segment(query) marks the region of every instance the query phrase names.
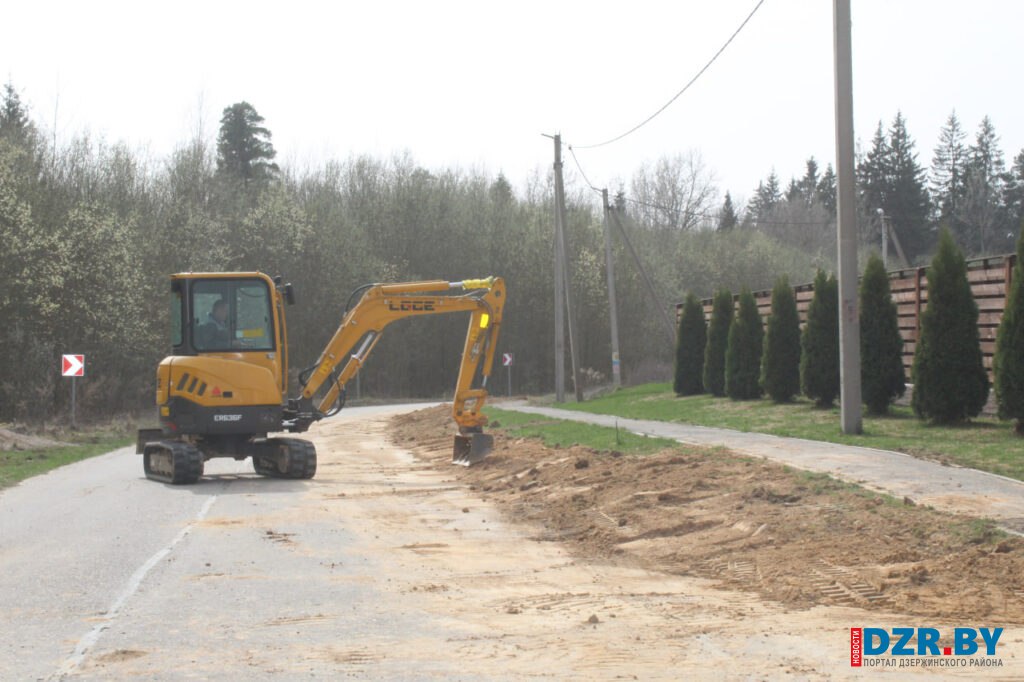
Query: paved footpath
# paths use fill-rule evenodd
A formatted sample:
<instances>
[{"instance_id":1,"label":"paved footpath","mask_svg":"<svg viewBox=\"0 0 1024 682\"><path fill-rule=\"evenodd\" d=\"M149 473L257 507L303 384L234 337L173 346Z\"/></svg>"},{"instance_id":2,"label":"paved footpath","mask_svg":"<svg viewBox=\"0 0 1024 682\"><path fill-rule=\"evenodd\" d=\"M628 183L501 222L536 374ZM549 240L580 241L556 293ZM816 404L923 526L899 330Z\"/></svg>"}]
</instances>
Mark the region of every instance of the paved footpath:
<instances>
[{"instance_id":1,"label":"paved footpath","mask_svg":"<svg viewBox=\"0 0 1024 682\"><path fill-rule=\"evenodd\" d=\"M615 416L533 406L521 401L501 402L500 408L609 427L618 427L639 434L670 439L683 443L705 446L721 446L740 454L761 457L800 469L825 473L879 492L884 492L941 510L996 519L1005 530L1024 535L1024 482L973 469L940 464L897 452L670 422L630 419Z\"/></svg>"}]
</instances>

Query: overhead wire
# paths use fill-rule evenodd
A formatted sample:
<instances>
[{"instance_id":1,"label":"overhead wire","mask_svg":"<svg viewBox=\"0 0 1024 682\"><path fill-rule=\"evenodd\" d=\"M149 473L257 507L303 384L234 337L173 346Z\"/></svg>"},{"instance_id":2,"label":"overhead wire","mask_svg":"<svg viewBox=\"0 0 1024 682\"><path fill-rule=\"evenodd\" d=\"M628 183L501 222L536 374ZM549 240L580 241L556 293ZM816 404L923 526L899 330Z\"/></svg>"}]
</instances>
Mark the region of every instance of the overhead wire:
<instances>
[{"instance_id":1,"label":"overhead wire","mask_svg":"<svg viewBox=\"0 0 1024 682\"><path fill-rule=\"evenodd\" d=\"M719 57L743 29L761 7L765 0L759 0L753 9L728 39L702 68L692 77L690 81L659 109L638 124L621 134L617 136L599 143L584 145L575 145L581 149L590 149L605 146L618 141L638 130L662 113L693 85Z\"/></svg>"}]
</instances>

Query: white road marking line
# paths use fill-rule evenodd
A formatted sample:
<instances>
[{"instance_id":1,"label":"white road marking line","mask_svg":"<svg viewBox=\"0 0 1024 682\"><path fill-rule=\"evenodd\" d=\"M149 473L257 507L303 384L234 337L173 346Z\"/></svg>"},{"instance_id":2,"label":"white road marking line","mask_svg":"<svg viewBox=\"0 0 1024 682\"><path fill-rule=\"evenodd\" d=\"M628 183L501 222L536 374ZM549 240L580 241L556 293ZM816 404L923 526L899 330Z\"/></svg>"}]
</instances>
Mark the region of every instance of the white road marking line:
<instances>
[{"instance_id":1,"label":"white road marking line","mask_svg":"<svg viewBox=\"0 0 1024 682\"><path fill-rule=\"evenodd\" d=\"M111 626L113 621L129 598L137 591L148 572L169 554L177 544L185 538L196 524L205 518L218 496L208 498L194 519L177 534L168 545L158 551L153 555L131 575L125 588L106 611L104 621L98 624L79 641L73 653L50 679L61 679L75 672L83 662L89 651L99 640L103 632Z\"/></svg>"}]
</instances>

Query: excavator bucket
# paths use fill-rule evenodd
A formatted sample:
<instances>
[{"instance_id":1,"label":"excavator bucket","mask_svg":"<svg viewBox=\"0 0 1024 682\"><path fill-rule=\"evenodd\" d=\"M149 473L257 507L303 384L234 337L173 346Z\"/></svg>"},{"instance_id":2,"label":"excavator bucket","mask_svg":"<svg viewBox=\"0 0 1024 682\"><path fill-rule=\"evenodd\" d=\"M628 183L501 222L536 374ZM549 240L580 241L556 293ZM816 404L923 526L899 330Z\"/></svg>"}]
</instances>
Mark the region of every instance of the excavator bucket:
<instances>
[{"instance_id":1,"label":"excavator bucket","mask_svg":"<svg viewBox=\"0 0 1024 682\"><path fill-rule=\"evenodd\" d=\"M454 437L454 442L452 463L465 466L469 466L480 461L492 451L494 440L490 434L478 433L459 434Z\"/></svg>"}]
</instances>

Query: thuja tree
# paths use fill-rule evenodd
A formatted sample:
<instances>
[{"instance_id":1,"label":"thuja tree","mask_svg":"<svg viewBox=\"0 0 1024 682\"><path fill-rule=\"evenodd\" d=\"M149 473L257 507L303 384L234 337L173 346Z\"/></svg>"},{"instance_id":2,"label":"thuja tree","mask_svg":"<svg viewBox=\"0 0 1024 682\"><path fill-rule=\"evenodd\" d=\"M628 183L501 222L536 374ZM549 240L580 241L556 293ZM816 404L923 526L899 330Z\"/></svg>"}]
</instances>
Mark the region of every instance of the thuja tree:
<instances>
[{"instance_id":1,"label":"thuja tree","mask_svg":"<svg viewBox=\"0 0 1024 682\"><path fill-rule=\"evenodd\" d=\"M790 401L800 390L800 328L795 299L787 277L783 276L776 281L772 294L771 310L764 342L762 365L762 385L773 401L781 403Z\"/></svg>"},{"instance_id":2,"label":"thuja tree","mask_svg":"<svg viewBox=\"0 0 1024 682\"><path fill-rule=\"evenodd\" d=\"M725 375L726 353L728 345L729 331L733 316L733 298L730 290L724 289L715 294L704 356L704 364L703 383L705 391L717 396L725 396Z\"/></svg>"},{"instance_id":3,"label":"thuja tree","mask_svg":"<svg viewBox=\"0 0 1024 682\"><path fill-rule=\"evenodd\" d=\"M740 295L737 313L730 326L726 356L726 392L729 397L735 399L754 399L761 397L760 372L760 363L762 354L763 332L762 322L753 296L750 291L745 289Z\"/></svg>"},{"instance_id":4,"label":"thuja tree","mask_svg":"<svg viewBox=\"0 0 1024 682\"><path fill-rule=\"evenodd\" d=\"M978 415L987 400L989 388L988 378L983 364L977 325L978 309L971 292L964 258L947 229L942 229L936 254L928 270L928 305L921 317L921 328L912 368L913 397L912 406L918 417L938 423L956 423Z\"/></svg>"},{"instance_id":5,"label":"thuja tree","mask_svg":"<svg viewBox=\"0 0 1024 682\"><path fill-rule=\"evenodd\" d=\"M803 393L820 407L830 407L839 394L840 380L838 319L838 287L836 279L819 269L814 282L814 295L808 310L807 320L801 339L802 353L800 363L801 386Z\"/></svg>"},{"instance_id":6,"label":"thuja tree","mask_svg":"<svg viewBox=\"0 0 1024 682\"><path fill-rule=\"evenodd\" d=\"M890 292L889 279L882 261L878 255L874 254L868 260L860 286L861 381L863 401L871 414L883 414L887 412L891 403L905 392L905 375L902 358L903 341L899 331L897 309Z\"/></svg>"},{"instance_id":7,"label":"thuja tree","mask_svg":"<svg viewBox=\"0 0 1024 682\"><path fill-rule=\"evenodd\" d=\"M1002 320L998 329L994 362L995 387L1000 417L1004 419L1016 419L1016 432L1020 435L1024 435L1024 230L1022 230L1017 245L1017 261L1012 273L1011 283Z\"/></svg>"},{"instance_id":8,"label":"thuja tree","mask_svg":"<svg viewBox=\"0 0 1024 682\"><path fill-rule=\"evenodd\" d=\"M703 392L703 375L704 353L706 342L706 328L702 304L693 293L689 293L686 298L680 318L677 336L674 381L674 391L679 396L699 394Z\"/></svg>"}]
</instances>

